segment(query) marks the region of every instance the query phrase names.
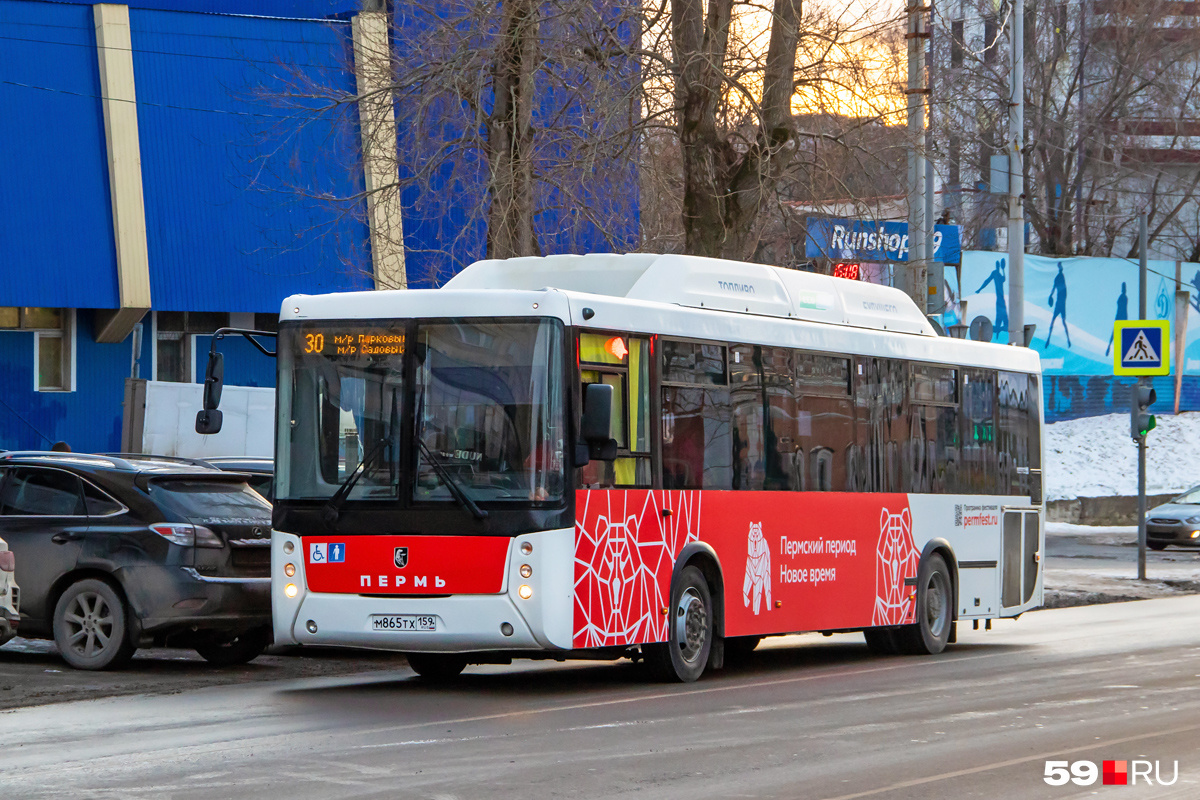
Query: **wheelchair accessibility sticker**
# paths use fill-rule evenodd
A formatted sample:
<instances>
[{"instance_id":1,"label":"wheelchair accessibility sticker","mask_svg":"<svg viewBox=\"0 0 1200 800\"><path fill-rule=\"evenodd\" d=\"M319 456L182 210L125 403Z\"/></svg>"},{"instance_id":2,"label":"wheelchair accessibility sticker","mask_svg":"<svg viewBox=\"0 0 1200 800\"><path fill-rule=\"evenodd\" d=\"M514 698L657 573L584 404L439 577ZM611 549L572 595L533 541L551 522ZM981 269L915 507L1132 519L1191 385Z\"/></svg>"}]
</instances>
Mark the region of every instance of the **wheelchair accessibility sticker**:
<instances>
[{"instance_id":1,"label":"wheelchair accessibility sticker","mask_svg":"<svg viewBox=\"0 0 1200 800\"><path fill-rule=\"evenodd\" d=\"M345 559L345 543L311 543L309 547L309 562L313 564L326 563L344 563Z\"/></svg>"}]
</instances>

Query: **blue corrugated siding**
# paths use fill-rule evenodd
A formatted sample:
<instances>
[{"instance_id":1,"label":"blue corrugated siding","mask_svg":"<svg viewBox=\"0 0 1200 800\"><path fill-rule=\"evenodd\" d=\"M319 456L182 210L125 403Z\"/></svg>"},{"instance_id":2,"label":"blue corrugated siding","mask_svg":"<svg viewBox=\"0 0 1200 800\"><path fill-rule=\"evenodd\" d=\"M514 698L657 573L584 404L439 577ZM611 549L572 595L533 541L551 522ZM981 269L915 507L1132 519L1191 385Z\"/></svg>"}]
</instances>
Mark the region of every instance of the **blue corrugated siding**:
<instances>
[{"instance_id":1,"label":"blue corrugated siding","mask_svg":"<svg viewBox=\"0 0 1200 800\"><path fill-rule=\"evenodd\" d=\"M218 13L293 18L317 19L353 13L360 8L361 0L134 0L126 3L132 8L193 12ZM49 0L57 4L65 0Z\"/></svg>"},{"instance_id":2,"label":"blue corrugated siding","mask_svg":"<svg viewBox=\"0 0 1200 800\"><path fill-rule=\"evenodd\" d=\"M226 385L273 388L276 384L276 359L265 356L241 336L222 339L218 346L219 351L224 354L224 378ZM211 336L197 336L195 346L195 372L198 381L203 381L212 340ZM264 339L263 344L272 351L276 345L274 339Z\"/></svg>"},{"instance_id":3,"label":"blue corrugated siding","mask_svg":"<svg viewBox=\"0 0 1200 800\"><path fill-rule=\"evenodd\" d=\"M118 307L118 295L103 119L91 7L0 0L0 153L4 154L0 183L0 306Z\"/></svg>"},{"instance_id":4,"label":"blue corrugated siding","mask_svg":"<svg viewBox=\"0 0 1200 800\"><path fill-rule=\"evenodd\" d=\"M297 71L319 83L350 89L348 28L346 24L133 10L131 14L153 301L159 310L277 311L283 298L292 293L316 293L372 287L368 275L346 263L360 257L368 232L357 216L322 196L347 197L360 190L353 127L335 119L302 119L277 98L302 79Z\"/></svg>"},{"instance_id":5,"label":"blue corrugated siding","mask_svg":"<svg viewBox=\"0 0 1200 800\"><path fill-rule=\"evenodd\" d=\"M0 449L47 449L54 441L65 440L78 452L116 451L120 444L124 377L130 374L133 337L120 344L97 344L94 340L91 312L81 312L77 315L76 392L35 392L34 334L25 332L0 332L0 405ZM147 377L148 358L142 358L142 376ZM148 339L143 341L143 351L148 350Z\"/></svg>"}]
</instances>

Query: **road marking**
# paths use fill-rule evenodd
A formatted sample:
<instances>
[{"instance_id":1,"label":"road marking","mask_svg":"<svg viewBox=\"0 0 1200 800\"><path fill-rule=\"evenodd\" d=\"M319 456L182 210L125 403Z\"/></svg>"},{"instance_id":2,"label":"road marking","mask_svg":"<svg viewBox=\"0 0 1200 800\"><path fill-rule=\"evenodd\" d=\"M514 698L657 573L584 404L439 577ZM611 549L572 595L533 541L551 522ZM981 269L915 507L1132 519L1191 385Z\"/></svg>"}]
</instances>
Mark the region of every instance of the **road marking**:
<instances>
[{"instance_id":1,"label":"road marking","mask_svg":"<svg viewBox=\"0 0 1200 800\"><path fill-rule=\"evenodd\" d=\"M1200 730L1200 723L1186 726L1144 734L1094 742L1087 745L1066 749L1051 750L1037 755L1018 758L896 783L887 786L855 793L828 798L825 800L853 800L956 778L1029 763L1048 760L1056 757L1085 752L1101 748L1107 748L1127 743L1153 739Z\"/></svg>"}]
</instances>

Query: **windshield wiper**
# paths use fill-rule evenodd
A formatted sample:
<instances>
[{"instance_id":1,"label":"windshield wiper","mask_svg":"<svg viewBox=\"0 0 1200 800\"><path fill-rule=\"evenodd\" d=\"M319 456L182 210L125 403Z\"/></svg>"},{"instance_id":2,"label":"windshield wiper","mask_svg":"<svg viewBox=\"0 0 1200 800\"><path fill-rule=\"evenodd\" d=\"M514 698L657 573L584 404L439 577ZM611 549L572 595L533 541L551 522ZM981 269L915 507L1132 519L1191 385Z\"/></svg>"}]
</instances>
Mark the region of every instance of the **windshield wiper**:
<instances>
[{"instance_id":1,"label":"windshield wiper","mask_svg":"<svg viewBox=\"0 0 1200 800\"><path fill-rule=\"evenodd\" d=\"M488 517L488 512L482 509L470 498L457 480L418 435L416 440L422 452L433 467L456 500L461 504L477 519L482 520Z\"/></svg>"},{"instance_id":2,"label":"windshield wiper","mask_svg":"<svg viewBox=\"0 0 1200 800\"><path fill-rule=\"evenodd\" d=\"M340 517L341 509L353 488L361 477L370 468L375 466L375 462L384 451L389 443L388 438L380 439L372 451L365 456L325 504L322 512L324 521L332 528L336 525Z\"/></svg>"}]
</instances>

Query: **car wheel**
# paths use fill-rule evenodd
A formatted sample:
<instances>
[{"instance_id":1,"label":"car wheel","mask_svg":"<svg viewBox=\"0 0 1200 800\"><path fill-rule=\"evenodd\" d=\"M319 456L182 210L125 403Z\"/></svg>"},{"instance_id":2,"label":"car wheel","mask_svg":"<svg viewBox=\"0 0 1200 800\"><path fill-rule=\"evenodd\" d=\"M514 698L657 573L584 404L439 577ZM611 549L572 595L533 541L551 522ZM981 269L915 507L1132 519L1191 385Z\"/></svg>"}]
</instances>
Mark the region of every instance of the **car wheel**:
<instances>
[{"instance_id":1,"label":"car wheel","mask_svg":"<svg viewBox=\"0 0 1200 800\"><path fill-rule=\"evenodd\" d=\"M698 568L690 566L684 568L673 585L666 642L646 645L646 663L659 679L668 681L693 682L701 676L707 664L713 640L713 606L707 582Z\"/></svg>"},{"instance_id":2,"label":"car wheel","mask_svg":"<svg viewBox=\"0 0 1200 800\"><path fill-rule=\"evenodd\" d=\"M896 642L900 652L913 655L936 654L942 652L948 643L953 624L954 598L949 570L943 558L935 553L923 559L918 570L916 605L916 623L896 629Z\"/></svg>"},{"instance_id":3,"label":"car wheel","mask_svg":"<svg viewBox=\"0 0 1200 800\"><path fill-rule=\"evenodd\" d=\"M409 665L423 680L430 682L442 682L451 680L459 676L468 664L465 656L454 654L428 653L407 653L406 657Z\"/></svg>"},{"instance_id":4,"label":"car wheel","mask_svg":"<svg viewBox=\"0 0 1200 800\"><path fill-rule=\"evenodd\" d=\"M1157 551L1161 551L1166 549L1167 545L1163 543L1147 542L1147 546L1152 550Z\"/></svg>"},{"instance_id":5,"label":"car wheel","mask_svg":"<svg viewBox=\"0 0 1200 800\"><path fill-rule=\"evenodd\" d=\"M111 585L99 579L86 579L71 585L57 601L53 619L53 633L58 650L69 665L77 669L98 670L118 668L128 663L137 648L128 635L127 612L123 599Z\"/></svg>"},{"instance_id":6,"label":"car wheel","mask_svg":"<svg viewBox=\"0 0 1200 800\"><path fill-rule=\"evenodd\" d=\"M211 642L196 646L197 653L214 666L230 666L248 663L262 653L270 643L272 638L272 631L269 625L244 632L231 639Z\"/></svg>"}]
</instances>

